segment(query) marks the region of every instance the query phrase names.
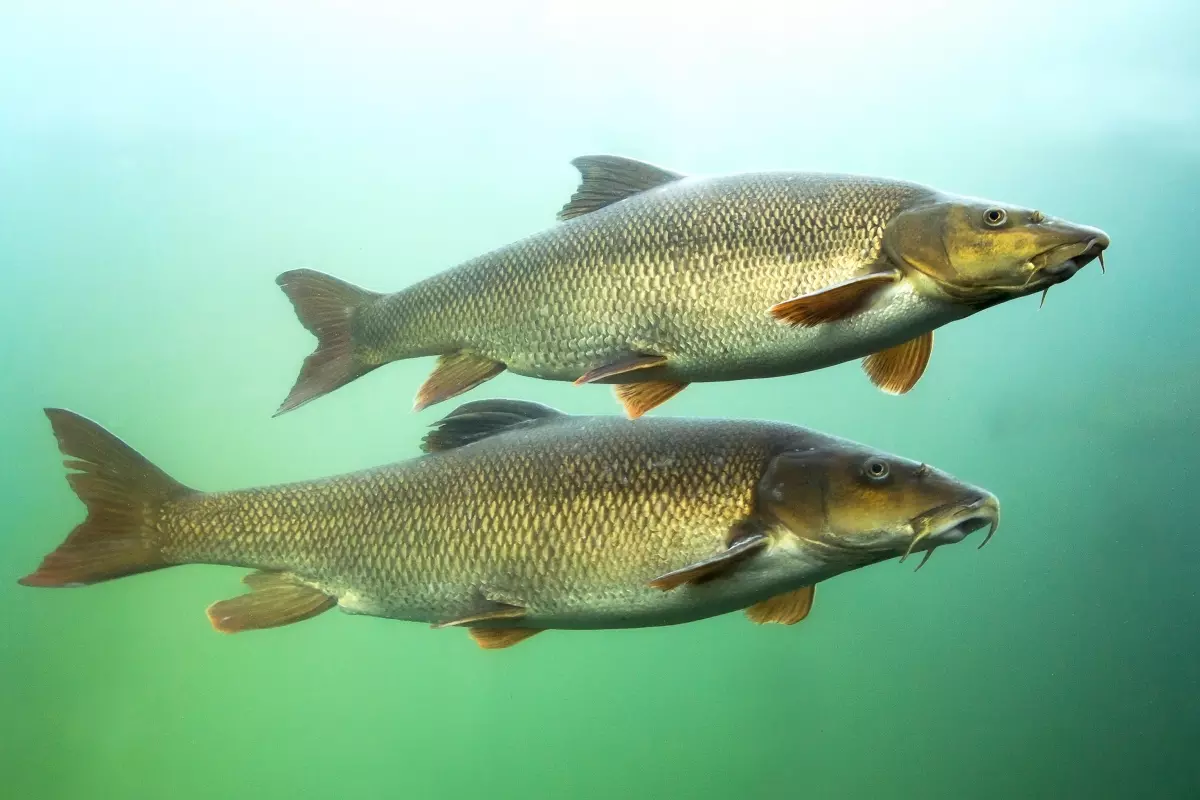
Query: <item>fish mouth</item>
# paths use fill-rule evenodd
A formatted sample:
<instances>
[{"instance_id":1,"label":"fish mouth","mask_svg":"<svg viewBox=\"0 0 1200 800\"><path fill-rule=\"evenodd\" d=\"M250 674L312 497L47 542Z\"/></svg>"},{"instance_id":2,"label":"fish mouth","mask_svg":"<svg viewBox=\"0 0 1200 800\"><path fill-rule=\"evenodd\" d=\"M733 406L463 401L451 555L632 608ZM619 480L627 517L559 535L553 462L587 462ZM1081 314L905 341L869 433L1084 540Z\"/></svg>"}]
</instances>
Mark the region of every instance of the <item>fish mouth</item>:
<instances>
[{"instance_id":1,"label":"fish mouth","mask_svg":"<svg viewBox=\"0 0 1200 800\"><path fill-rule=\"evenodd\" d=\"M1105 264L1103 254L1110 244L1110 238L1101 230L1088 228L1080 234L1077 230L1070 241L1050 247L1022 263L1014 265L1014 273L1007 276L1010 280L1015 279L1016 283L1005 283L990 280L975 284L961 284L940 280L940 288L952 298L970 305L976 312L1015 298L1046 291L1051 287L1067 281L1086 265L1098 260L1103 272Z\"/></svg>"},{"instance_id":2,"label":"fish mouth","mask_svg":"<svg viewBox=\"0 0 1200 800\"><path fill-rule=\"evenodd\" d=\"M1011 285L991 285L988 290L1001 293L983 305L993 305L1008 297L1022 296L1046 290L1071 278L1082 268L1093 261L1099 260L1103 272L1104 266L1103 254L1111 242L1109 237L1101 231L1093 230L1085 237L1049 248L1025 262L1022 267L1027 274L1023 282Z\"/></svg>"},{"instance_id":3,"label":"fish mouth","mask_svg":"<svg viewBox=\"0 0 1200 800\"><path fill-rule=\"evenodd\" d=\"M1027 285L1031 283L1035 277L1045 276L1038 286L1057 284L1067 280L1092 261L1099 259L1103 269L1103 253L1110 243L1109 236L1098 232L1086 239L1053 247L1029 260L1027 268L1031 270Z\"/></svg>"},{"instance_id":4,"label":"fish mouth","mask_svg":"<svg viewBox=\"0 0 1200 800\"><path fill-rule=\"evenodd\" d=\"M979 546L981 548L988 543L998 527L1000 519L1000 507L998 499L988 492L969 501L944 505L919 515L910 522L914 534L906 551L900 559L901 563L916 550L925 550L925 555L918 566L918 570L927 562L936 548L942 545L958 543L972 533L989 526L988 533Z\"/></svg>"}]
</instances>

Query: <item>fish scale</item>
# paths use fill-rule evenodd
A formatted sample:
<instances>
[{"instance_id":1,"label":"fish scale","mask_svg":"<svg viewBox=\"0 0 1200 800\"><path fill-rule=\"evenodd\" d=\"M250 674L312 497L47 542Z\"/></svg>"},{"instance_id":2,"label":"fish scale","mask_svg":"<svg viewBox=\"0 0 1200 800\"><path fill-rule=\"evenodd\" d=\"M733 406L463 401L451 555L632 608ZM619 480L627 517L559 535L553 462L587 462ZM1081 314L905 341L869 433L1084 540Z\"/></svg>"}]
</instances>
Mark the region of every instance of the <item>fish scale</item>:
<instances>
[{"instance_id":1,"label":"fish scale","mask_svg":"<svg viewBox=\"0 0 1200 800\"><path fill-rule=\"evenodd\" d=\"M363 363L379 364L415 355L467 350L502 363L515 373L574 379L583 371L638 345L672 357L670 376L700 381L713 376L694 372L714 360L751 363L777 351L792 353L804 336L772 319L766 311L775 303L846 280L877 262L887 218L930 190L913 184L852 176L796 176L783 172L702 180L687 179L647 191L566 222L364 306L356 315L354 339Z\"/></svg>"},{"instance_id":2,"label":"fish scale","mask_svg":"<svg viewBox=\"0 0 1200 800\"><path fill-rule=\"evenodd\" d=\"M400 290L382 295L312 270L291 270L276 277L301 322L319 340L277 413L291 411L391 361L435 354L439 362L415 396L416 411L468 391L506 370L546 380L617 384L616 394L631 419L642 416L694 382L731 381L805 373L862 357L864 372L879 389L899 395L912 390L928 365L935 329L994 305L1060 283L1100 255L1110 242L1104 231L1048 217L1043 212L943 193L914 183L854 175L773 172L691 179L645 163L612 156L576 158L583 182L559 214L562 223Z\"/></svg>"},{"instance_id":3,"label":"fish scale","mask_svg":"<svg viewBox=\"0 0 1200 800\"><path fill-rule=\"evenodd\" d=\"M534 618L597 613L597 602L619 605L625 614L660 602L661 593L646 586L652 578L720 552L732 527L752 513L752 496L767 461L778 447L779 426L743 425L697 435L695 427L671 424L646 431L603 418L590 421L584 448L569 422L541 425L517 441L505 436L356 475L266 489L195 495L170 503L163 510L164 553L170 561L218 563L289 571L309 584L342 599L346 610L434 622L470 613L475 590L493 588L501 594L517 593ZM711 469L714 457L723 468Z\"/></svg>"},{"instance_id":4,"label":"fish scale","mask_svg":"<svg viewBox=\"0 0 1200 800\"><path fill-rule=\"evenodd\" d=\"M242 579L250 591L207 607L213 627L227 633L289 625L339 605L348 612L468 628L483 648L507 647L547 628L624 628L678 624L745 608L750 621L794 624L808 615L815 583L877 561L954 542L1000 518L996 497L938 471L846 441L783 423L671 418L574 417L527 401L491 400L462 405L438 423L423 440L424 456L353 474L278 486L206 494L180 484L100 426L63 409L46 410L88 517L20 583L40 587L80 586L189 562L256 568ZM881 463L892 473L881 483L868 468Z\"/></svg>"}]
</instances>

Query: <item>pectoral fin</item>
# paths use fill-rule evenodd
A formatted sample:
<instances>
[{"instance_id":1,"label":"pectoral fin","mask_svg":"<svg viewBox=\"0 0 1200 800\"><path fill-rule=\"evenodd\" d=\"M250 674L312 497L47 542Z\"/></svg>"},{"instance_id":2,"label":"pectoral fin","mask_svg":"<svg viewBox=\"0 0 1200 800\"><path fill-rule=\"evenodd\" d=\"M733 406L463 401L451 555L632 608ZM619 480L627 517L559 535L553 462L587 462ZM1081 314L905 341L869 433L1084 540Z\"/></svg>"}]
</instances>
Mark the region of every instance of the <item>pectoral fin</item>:
<instances>
[{"instance_id":1,"label":"pectoral fin","mask_svg":"<svg viewBox=\"0 0 1200 800\"><path fill-rule=\"evenodd\" d=\"M844 319L864 310L879 290L899 280L902 274L897 270L889 270L855 278L841 284L787 300L772 307L769 312L779 321L792 326L813 327L820 324Z\"/></svg>"},{"instance_id":2,"label":"pectoral fin","mask_svg":"<svg viewBox=\"0 0 1200 800\"><path fill-rule=\"evenodd\" d=\"M250 593L212 604L206 612L213 627L220 632L229 633L277 627L308 619L334 607L335 599L314 588L301 583L291 574L274 572L255 572L246 576L243 581L250 589Z\"/></svg>"},{"instance_id":3,"label":"pectoral fin","mask_svg":"<svg viewBox=\"0 0 1200 800\"><path fill-rule=\"evenodd\" d=\"M883 391L892 394L903 394L912 389L921 377L927 366L933 346L934 333L930 331L904 343L866 357L861 364L874 385Z\"/></svg>"},{"instance_id":4,"label":"pectoral fin","mask_svg":"<svg viewBox=\"0 0 1200 800\"><path fill-rule=\"evenodd\" d=\"M482 356L460 351L456 353L440 356L434 370L418 392L414 404L414 411L419 411L429 406L461 394L496 376L505 370L505 365Z\"/></svg>"},{"instance_id":5,"label":"pectoral fin","mask_svg":"<svg viewBox=\"0 0 1200 800\"><path fill-rule=\"evenodd\" d=\"M811 609L814 597L815 586L808 586L772 597L746 608L746 616L753 622L757 624L775 623L789 625L797 623L806 618Z\"/></svg>"},{"instance_id":6,"label":"pectoral fin","mask_svg":"<svg viewBox=\"0 0 1200 800\"><path fill-rule=\"evenodd\" d=\"M519 643L541 632L543 629L515 628L469 628L469 634L476 643L483 649L500 649L509 647Z\"/></svg>"},{"instance_id":7,"label":"pectoral fin","mask_svg":"<svg viewBox=\"0 0 1200 800\"><path fill-rule=\"evenodd\" d=\"M643 382L617 385L615 391L626 412L628 418L635 419L665 402L688 386L688 383L667 381L647 381Z\"/></svg>"},{"instance_id":8,"label":"pectoral fin","mask_svg":"<svg viewBox=\"0 0 1200 800\"><path fill-rule=\"evenodd\" d=\"M649 586L665 591L676 588L686 583L703 583L731 569L744 559L765 548L768 544L768 538L763 534L755 532L738 540L722 553L678 570L667 573L651 581Z\"/></svg>"}]
</instances>

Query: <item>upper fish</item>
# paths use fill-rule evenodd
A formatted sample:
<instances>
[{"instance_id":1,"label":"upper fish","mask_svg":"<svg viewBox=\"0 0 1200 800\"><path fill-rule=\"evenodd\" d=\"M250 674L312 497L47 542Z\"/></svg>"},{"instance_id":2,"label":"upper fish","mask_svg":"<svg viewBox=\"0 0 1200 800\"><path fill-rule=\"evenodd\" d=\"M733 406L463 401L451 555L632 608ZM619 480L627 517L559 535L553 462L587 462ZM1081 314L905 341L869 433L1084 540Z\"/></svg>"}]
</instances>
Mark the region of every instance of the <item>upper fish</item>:
<instances>
[{"instance_id":1,"label":"upper fish","mask_svg":"<svg viewBox=\"0 0 1200 800\"><path fill-rule=\"evenodd\" d=\"M285 272L277 279L303 323L319 340L278 414L296 408L394 360L438 355L437 367L416 395L416 410L463 393L505 370L547 380L613 384L629 417L640 416L694 382L742 380L805 372L860 358L873 384L890 393L908 392L925 372L936 328L1002 302L1042 291L1067 280L1110 246L1104 231L1048 216L1043 211L944 192L914 183L875 177L799 172L765 172L694 178L629 158L601 154L573 160L583 179L554 226L388 295L375 293L308 269Z\"/></svg>"}]
</instances>

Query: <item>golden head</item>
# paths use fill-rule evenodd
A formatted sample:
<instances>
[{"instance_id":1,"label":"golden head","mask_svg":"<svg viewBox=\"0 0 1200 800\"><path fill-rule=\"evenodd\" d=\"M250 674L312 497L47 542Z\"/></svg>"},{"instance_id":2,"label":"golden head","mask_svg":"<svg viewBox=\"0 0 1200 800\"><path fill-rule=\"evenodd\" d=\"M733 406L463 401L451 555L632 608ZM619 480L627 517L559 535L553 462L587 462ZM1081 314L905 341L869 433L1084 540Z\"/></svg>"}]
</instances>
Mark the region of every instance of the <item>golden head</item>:
<instances>
[{"instance_id":1,"label":"golden head","mask_svg":"<svg viewBox=\"0 0 1200 800\"><path fill-rule=\"evenodd\" d=\"M957 542L983 527L990 527L985 544L999 524L999 502L993 494L925 464L874 451L851 442L832 440L785 451L773 460L760 482L758 496L760 509L803 543L827 551L830 560L842 560L860 565L925 550L931 553L936 547Z\"/></svg>"},{"instance_id":2,"label":"golden head","mask_svg":"<svg viewBox=\"0 0 1200 800\"><path fill-rule=\"evenodd\" d=\"M901 212L890 221L885 230L884 248L889 258L902 268L929 278L939 292L978 310L1010 299L1042 291L1071 278L1080 268L1101 256L1111 241L1102 230L1047 216L1040 211L969 198L939 195L930 202Z\"/></svg>"}]
</instances>

